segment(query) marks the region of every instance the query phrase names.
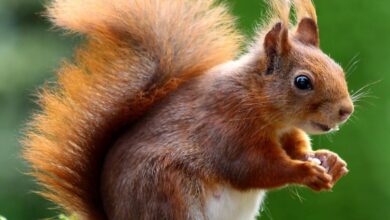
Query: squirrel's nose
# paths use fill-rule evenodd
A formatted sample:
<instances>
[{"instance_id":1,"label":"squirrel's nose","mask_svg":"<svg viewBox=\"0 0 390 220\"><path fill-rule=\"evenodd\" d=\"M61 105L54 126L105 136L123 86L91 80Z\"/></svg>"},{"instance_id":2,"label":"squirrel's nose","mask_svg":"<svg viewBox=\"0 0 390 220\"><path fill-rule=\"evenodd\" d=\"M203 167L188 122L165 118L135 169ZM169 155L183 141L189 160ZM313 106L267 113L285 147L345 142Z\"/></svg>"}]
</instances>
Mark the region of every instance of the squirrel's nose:
<instances>
[{"instance_id":1,"label":"squirrel's nose","mask_svg":"<svg viewBox=\"0 0 390 220\"><path fill-rule=\"evenodd\" d=\"M345 121L348 119L353 112L354 109L352 103L348 103L350 104L344 105L339 109L339 115L340 121L344 122Z\"/></svg>"}]
</instances>

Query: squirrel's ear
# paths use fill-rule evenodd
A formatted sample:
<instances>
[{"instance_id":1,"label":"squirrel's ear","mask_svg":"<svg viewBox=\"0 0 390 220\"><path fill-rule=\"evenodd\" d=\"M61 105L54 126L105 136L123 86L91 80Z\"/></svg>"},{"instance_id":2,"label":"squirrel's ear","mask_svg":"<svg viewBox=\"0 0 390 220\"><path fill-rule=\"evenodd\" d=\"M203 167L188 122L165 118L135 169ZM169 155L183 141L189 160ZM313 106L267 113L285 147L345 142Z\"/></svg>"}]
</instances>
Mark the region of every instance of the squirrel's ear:
<instances>
[{"instance_id":1,"label":"squirrel's ear","mask_svg":"<svg viewBox=\"0 0 390 220\"><path fill-rule=\"evenodd\" d=\"M276 24L275 24L271 30L266 34L264 41L264 48L266 53L268 57L272 57L276 55L283 55L289 52L291 46L289 42L288 35L288 30L287 28L283 26L281 22L280 22Z\"/></svg>"},{"instance_id":2,"label":"squirrel's ear","mask_svg":"<svg viewBox=\"0 0 390 220\"><path fill-rule=\"evenodd\" d=\"M266 71L266 75L272 74L277 67L280 60L280 56L286 55L290 51L291 47L288 37L288 29L281 24L280 22L273 26L273 27L266 35L264 41L264 47L266 54L268 62Z\"/></svg>"},{"instance_id":3,"label":"squirrel's ear","mask_svg":"<svg viewBox=\"0 0 390 220\"><path fill-rule=\"evenodd\" d=\"M296 38L301 42L307 45L316 46L314 47L319 47L319 34L318 27L316 23L313 19L309 18L304 18L299 22L298 27L296 33Z\"/></svg>"}]
</instances>

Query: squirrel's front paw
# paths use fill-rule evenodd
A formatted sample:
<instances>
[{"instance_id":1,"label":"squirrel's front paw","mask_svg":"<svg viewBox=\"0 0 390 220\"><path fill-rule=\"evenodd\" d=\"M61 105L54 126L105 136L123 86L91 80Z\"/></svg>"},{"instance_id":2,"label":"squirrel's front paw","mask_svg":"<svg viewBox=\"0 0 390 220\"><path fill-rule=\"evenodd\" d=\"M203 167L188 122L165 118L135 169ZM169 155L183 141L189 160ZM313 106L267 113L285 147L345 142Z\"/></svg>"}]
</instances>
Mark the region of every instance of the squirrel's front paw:
<instances>
[{"instance_id":1,"label":"squirrel's front paw","mask_svg":"<svg viewBox=\"0 0 390 220\"><path fill-rule=\"evenodd\" d=\"M340 158L336 153L326 150L318 150L312 153L314 153L314 158L317 158L320 162L321 160L321 166L325 168L326 169L328 174L332 176L332 184L336 183L340 178L348 173L347 165L345 161Z\"/></svg>"},{"instance_id":2,"label":"squirrel's front paw","mask_svg":"<svg viewBox=\"0 0 390 220\"><path fill-rule=\"evenodd\" d=\"M307 161L302 164L302 169L301 169L303 176L303 178L301 184L305 185L316 191L327 190L331 189L333 187L332 180L332 176L328 174L326 169L320 165L317 164L313 162Z\"/></svg>"}]
</instances>

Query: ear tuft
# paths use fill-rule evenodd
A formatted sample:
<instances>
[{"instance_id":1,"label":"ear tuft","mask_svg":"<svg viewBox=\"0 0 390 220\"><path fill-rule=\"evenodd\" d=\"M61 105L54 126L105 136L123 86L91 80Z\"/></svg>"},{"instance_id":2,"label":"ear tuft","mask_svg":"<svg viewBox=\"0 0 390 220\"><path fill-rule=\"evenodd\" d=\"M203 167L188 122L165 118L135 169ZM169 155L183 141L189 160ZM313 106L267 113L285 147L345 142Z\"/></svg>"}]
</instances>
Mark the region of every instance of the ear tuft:
<instances>
[{"instance_id":1,"label":"ear tuft","mask_svg":"<svg viewBox=\"0 0 390 220\"><path fill-rule=\"evenodd\" d=\"M291 47L289 42L288 39L288 29L285 27L283 25L280 21L279 23L275 24L271 30L266 34L264 41L264 48L266 52L267 56L283 55L284 54L288 53Z\"/></svg>"},{"instance_id":2,"label":"ear tuft","mask_svg":"<svg viewBox=\"0 0 390 220\"><path fill-rule=\"evenodd\" d=\"M313 19L309 18L304 18L299 22L295 38L296 37L300 42L301 42L307 45L316 46L314 47L319 47L319 34L318 27L316 23Z\"/></svg>"},{"instance_id":3,"label":"ear tuft","mask_svg":"<svg viewBox=\"0 0 390 220\"><path fill-rule=\"evenodd\" d=\"M268 62L266 71L266 75L272 74L280 63L280 57L289 53L291 47L288 36L288 28L287 28L280 22L276 24L275 24L271 30L266 34L264 41L264 47L267 57Z\"/></svg>"}]
</instances>

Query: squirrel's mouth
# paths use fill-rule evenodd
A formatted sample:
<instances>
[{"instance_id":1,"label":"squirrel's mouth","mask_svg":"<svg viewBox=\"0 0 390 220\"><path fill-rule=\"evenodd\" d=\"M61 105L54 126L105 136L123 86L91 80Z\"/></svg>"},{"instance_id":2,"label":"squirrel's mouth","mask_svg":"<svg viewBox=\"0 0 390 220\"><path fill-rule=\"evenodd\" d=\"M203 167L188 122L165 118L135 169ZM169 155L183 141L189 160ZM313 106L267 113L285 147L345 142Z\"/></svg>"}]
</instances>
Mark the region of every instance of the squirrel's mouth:
<instances>
[{"instance_id":1,"label":"squirrel's mouth","mask_svg":"<svg viewBox=\"0 0 390 220\"><path fill-rule=\"evenodd\" d=\"M317 130L321 131L322 132L327 132L334 131L338 130L338 126L331 127L331 126L324 124L312 121L311 122L312 126Z\"/></svg>"},{"instance_id":2,"label":"squirrel's mouth","mask_svg":"<svg viewBox=\"0 0 390 220\"><path fill-rule=\"evenodd\" d=\"M321 123L313 122L312 120L312 123L313 127L314 127L324 132L329 132L331 129L332 128L327 125Z\"/></svg>"}]
</instances>

